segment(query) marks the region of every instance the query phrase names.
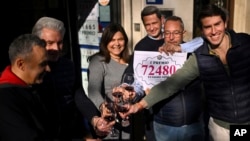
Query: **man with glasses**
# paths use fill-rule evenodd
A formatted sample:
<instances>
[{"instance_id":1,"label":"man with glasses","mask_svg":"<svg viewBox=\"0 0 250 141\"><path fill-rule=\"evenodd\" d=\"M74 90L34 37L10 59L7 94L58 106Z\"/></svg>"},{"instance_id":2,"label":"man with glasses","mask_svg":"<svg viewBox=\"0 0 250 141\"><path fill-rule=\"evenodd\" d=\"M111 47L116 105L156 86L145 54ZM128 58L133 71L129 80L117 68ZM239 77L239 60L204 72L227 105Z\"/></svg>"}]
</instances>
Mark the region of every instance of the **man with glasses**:
<instances>
[{"instance_id":1,"label":"man with glasses","mask_svg":"<svg viewBox=\"0 0 250 141\"><path fill-rule=\"evenodd\" d=\"M202 109L201 92L201 87L200 82L197 78L196 80L192 81L189 85L178 92L178 94L173 96L169 100L164 100L154 106L153 107L154 116L154 120L153 124L155 135L157 141L200 141L204 140L204 134L203 130L202 121L200 117ZM164 26L164 40L165 44L178 45L184 43L183 38L185 33L184 26L183 22L181 18L176 16L171 16L166 19ZM157 95L157 93L154 94Z\"/></svg>"},{"instance_id":2,"label":"man with glasses","mask_svg":"<svg viewBox=\"0 0 250 141\"><path fill-rule=\"evenodd\" d=\"M157 7L153 6L147 6L142 10L141 14L141 18L145 28L147 35L137 43L134 49L134 50L139 51L158 51L159 47L163 45L164 43L164 36L162 32L162 25L164 24L164 20L160 11ZM144 114L143 116L144 122L140 125L145 125L145 131L146 139L152 141L156 141L154 133L159 131L153 130L153 119L156 119L157 113L162 110L161 106L164 106L167 101L164 101L163 104L159 105L155 108L154 114L150 114L151 110L143 110ZM176 22L176 23L168 27L167 30L171 32L168 36L166 31L165 29L164 31L169 38L165 38L165 42L170 44L171 43L178 45L182 43L183 37L184 32L185 34L183 22L179 22L181 23ZM179 118L187 117L181 114L183 113L179 114L178 112L171 112L170 116L173 123L172 122L173 125L175 121L182 119L176 119ZM133 54L129 63L129 65L125 71L125 73L134 73L133 61L134 61ZM176 105L178 106L177 108L185 108L177 104L179 103L174 101L180 100L180 96L177 97L172 99L177 99L170 103L168 104L174 106L169 110L169 114L172 109L176 110ZM182 37L180 38L175 38L175 34L171 33L175 30L183 31L182 32L182 34L176 32L176 35ZM182 50L184 51L183 47L193 47L189 45L191 44L181 44ZM143 120L139 120L137 121L136 121L138 124L134 124L134 128L138 129L137 125L139 125L139 122L143 121ZM188 108L188 110L191 110L196 109L201 107L202 106L198 106L193 108ZM199 47L199 42L192 46L195 47ZM165 133L161 133L165 131L157 133L162 135L162 136L167 134ZM197 116L199 116L201 112L196 112ZM141 140L138 136L136 136L136 140ZM198 91L200 89L198 88L193 88ZM177 124L180 125L185 125L185 123L180 123L182 124ZM189 111L184 111L189 113L194 114ZM168 134L171 136L172 132ZM138 130L134 131L138 133ZM173 131L177 133L179 132L177 131ZM192 135L193 131L188 131L191 132ZM179 135L175 135L176 138ZM168 39L172 39L170 40L168 42ZM202 43L204 41L201 41L201 45ZM164 115L165 119L166 115ZM202 131L202 129L199 130ZM175 40L178 39L177 41ZM163 117L158 117L161 118Z\"/></svg>"},{"instance_id":3,"label":"man with glasses","mask_svg":"<svg viewBox=\"0 0 250 141\"><path fill-rule=\"evenodd\" d=\"M204 37L204 44L199 48L190 56L181 69L179 69L176 73L166 80L154 86L145 98L138 103L130 106L129 112L123 114L123 118L129 115L127 114L135 113L144 108L149 108L153 105L164 99L167 99L177 91L181 89L199 76L203 85L205 97L207 102L206 104L210 117L208 126L211 137L210 139L214 141L230 141L230 127L241 125L250 125L250 119L249 109L250 105L250 96L249 98L250 88L249 81L250 75L249 73L250 69L249 65L250 47L249 41L250 39L250 35L245 33L236 33L235 31L227 29L228 26L225 12L220 8L215 5L208 4L202 8L198 17L198 25ZM157 98L153 95L157 93Z\"/></svg>"}]
</instances>

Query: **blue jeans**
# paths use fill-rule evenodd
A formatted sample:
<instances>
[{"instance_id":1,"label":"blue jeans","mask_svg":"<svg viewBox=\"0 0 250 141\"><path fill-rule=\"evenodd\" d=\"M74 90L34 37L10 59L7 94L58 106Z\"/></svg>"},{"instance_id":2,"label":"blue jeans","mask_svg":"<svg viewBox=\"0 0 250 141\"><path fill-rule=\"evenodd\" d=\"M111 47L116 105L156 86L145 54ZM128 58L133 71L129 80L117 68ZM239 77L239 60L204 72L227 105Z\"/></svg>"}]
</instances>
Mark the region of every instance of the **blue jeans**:
<instances>
[{"instance_id":1,"label":"blue jeans","mask_svg":"<svg viewBox=\"0 0 250 141\"><path fill-rule=\"evenodd\" d=\"M201 123L197 122L193 124L181 126L182 127L167 126L169 125L160 124L154 121L153 124L155 136L157 141L204 141L204 131L203 126Z\"/></svg>"}]
</instances>

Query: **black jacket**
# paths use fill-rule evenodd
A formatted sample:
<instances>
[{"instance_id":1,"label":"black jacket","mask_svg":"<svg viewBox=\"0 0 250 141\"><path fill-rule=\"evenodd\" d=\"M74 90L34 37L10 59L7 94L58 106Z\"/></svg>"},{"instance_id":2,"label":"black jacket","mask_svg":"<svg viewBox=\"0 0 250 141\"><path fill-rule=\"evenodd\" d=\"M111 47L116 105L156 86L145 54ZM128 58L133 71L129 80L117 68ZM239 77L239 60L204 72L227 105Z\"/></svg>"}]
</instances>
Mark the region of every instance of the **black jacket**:
<instances>
[{"instance_id":1,"label":"black jacket","mask_svg":"<svg viewBox=\"0 0 250 141\"><path fill-rule=\"evenodd\" d=\"M231 40L232 47L228 51L226 55L227 65L227 70L225 67L217 56L209 54L208 46L206 42L204 43L202 47L197 50L196 53L198 65L200 72L200 76L204 84L204 86L208 103L209 113L211 116L217 119L231 123L243 123L250 122L250 66L250 36L246 34L242 33L236 33L230 29L229 33Z\"/></svg>"},{"instance_id":2,"label":"black jacket","mask_svg":"<svg viewBox=\"0 0 250 141\"><path fill-rule=\"evenodd\" d=\"M155 122L166 125L180 127L178 126L188 125L193 123L198 122L201 115L202 109L202 95L201 84L199 78L198 78L194 80L189 84L182 90L173 95L172 97L162 101L153 106L154 118Z\"/></svg>"},{"instance_id":3,"label":"black jacket","mask_svg":"<svg viewBox=\"0 0 250 141\"><path fill-rule=\"evenodd\" d=\"M40 101L39 96L33 91L32 87L26 85L18 78L10 72L10 68L7 68L2 74L0 81L0 139L2 141L42 141L45 136L44 124L46 120L46 112L43 106Z\"/></svg>"}]
</instances>

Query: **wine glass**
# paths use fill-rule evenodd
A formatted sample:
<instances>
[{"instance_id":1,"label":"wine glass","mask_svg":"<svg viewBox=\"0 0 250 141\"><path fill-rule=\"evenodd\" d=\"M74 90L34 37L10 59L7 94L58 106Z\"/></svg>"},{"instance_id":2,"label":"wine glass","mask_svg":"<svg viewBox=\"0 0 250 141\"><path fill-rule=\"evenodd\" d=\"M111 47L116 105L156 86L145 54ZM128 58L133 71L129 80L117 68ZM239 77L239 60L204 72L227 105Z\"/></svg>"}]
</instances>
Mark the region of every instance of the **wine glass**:
<instances>
[{"instance_id":1,"label":"wine glass","mask_svg":"<svg viewBox=\"0 0 250 141\"><path fill-rule=\"evenodd\" d=\"M118 89L116 88L118 87L114 88L113 87L114 91L112 93L114 103L118 103L121 99L123 95L123 93L119 91L117 91L114 89Z\"/></svg>"},{"instance_id":2,"label":"wine glass","mask_svg":"<svg viewBox=\"0 0 250 141\"><path fill-rule=\"evenodd\" d=\"M126 73L123 75L122 82L123 83L125 83L129 85L130 87L133 83L135 79L134 76L134 74L132 73Z\"/></svg>"},{"instance_id":3,"label":"wine glass","mask_svg":"<svg viewBox=\"0 0 250 141\"><path fill-rule=\"evenodd\" d=\"M119 112L127 112L129 109L130 105L131 105L133 100L132 95L134 91L134 87L131 85L134 83L135 77L134 79L134 74L132 73L125 73L123 76L122 81L122 85L120 86L124 87L124 88L128 93L128 97L123 96L121 100L120 99L120 103L116 104L118 105L116 110ZM121 124L125 127L130 125L130 123L128 119L126 118L124 119L122 119Z\"/></svg>"},{"instance_id":4,"label":"wine glass","mask_svg":"<svg viewBox=\"0 0 250 141\"><path fill-rule=\"evenodd\" d=\"M132 93L134 92L134 88L132 84L134 83L135 79L134 74L132 73L125 73L123 76L122 81L122 85L125 89L125 90L129 92L129 98L125 100L131 103L132 101Z\"/></svg>"},{"instance_id":5,"label":"wine glass","mask_svg":"<svg viewBox=\"0 0 250 141\"><path fill-rule=\"evenodd\" d=\"M117 113L116 113L115 109L115 105L113 101L109 100L108 101L105 97L105 100L103 106L101 110L103 115L104 115L103 118L108 122L112 122L116 120ZM117 130L114 127L114 125L111 129L110 136L113 137L118 137L118 135L119 135Z\"/></svg>"},{"instance_id":6,"label":"wine glass","mask_svg":"<svg viewBox=\"0 0 250 141\"><path fill-rule=\"evenodd\" d=\"M132 102L127 99L123 99L125 98L121 96L119 101L118 99L115 103L115 110L118 112L122 112L124 113L128 111L131 104L131 103ZM121 121L121 125L124 127L126 127L130 125L130 123L128 119L122 119Z\"/></svg>"},{"instance_id":7,"label":"wine glass","mask_svg":"<svg viewBox=\"0 0 250 141\"><path fill-rule=\"evenodd\" d=\"M132 97L134 91L135 93L134 86L132 84L134 83L135 79L134 74L132 73L126 73L123 75L122 82L122 88L123 86L128 93L129 91L129 97L126 99L124 100L131 104L133 98Z\"/></svg>"}]
</instances>

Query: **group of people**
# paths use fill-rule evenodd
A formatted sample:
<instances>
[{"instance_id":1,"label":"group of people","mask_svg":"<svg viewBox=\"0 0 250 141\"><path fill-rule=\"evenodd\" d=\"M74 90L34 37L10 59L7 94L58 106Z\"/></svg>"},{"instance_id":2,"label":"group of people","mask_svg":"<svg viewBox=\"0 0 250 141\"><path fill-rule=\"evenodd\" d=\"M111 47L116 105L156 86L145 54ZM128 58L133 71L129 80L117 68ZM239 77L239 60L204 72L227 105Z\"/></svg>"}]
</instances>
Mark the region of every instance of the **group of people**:
<instances>
[{"instance_id":1,"label":"group of people","mask_svg":"<svg viewBox=\"0 0 250 141\"><path fill-rule=\"evenodd\" d=\"M126 113L120 115L124 118L130 114L135 113L145 108L148 109L156 105L163 100L168 100L172 99L172 96L180 95L178 92L197 79L201 80L202 90L202 95L204 95L205 100L204 107L206 107L205 111L209 117L209 122L203 124L208 124L209 134L210 140L215 141L230 141L230 125L249 125L250 120L250 116L248 113L250 109L249 104L250 99L249 94L249 66L250 62L247 58L249 57L250 53L249 49L250 45L248 42L250 35L245 33L237 33L232 30L227 28L227 16L224 10L214 5L206 5L200 12L198 19L198 25L202 32L203 44L191 54L184 64L182 68L178 69L177 72L170 77L151 88L146 96L139 102L130 107L130 110ZM189 101L190 105L195 101Z\"/></svg>"},{"instance_id":2,"label":"group of people","mask_svg":"<svg viewBox=\"0 0 250 141\"><path fill-rule=\"evenodd\" d=\"M100 43L100 51L89 57L88 83L88 97L81 86L75 82L75 71L73 62L62 57L63 41L65 30L64 24L59 20L48 17L40 18L33 28L31 34L21 35L12 42L9 48L9 57L11 64L1 73L0 82L0 109L1 113L0 120L0 140L8 141L17 140L23 141L46 140L57 140L68 141L72 139L72 123L75 119L74 115L79 111L90 124L92 136L95 140L140 141L146 140L151 141L229 141L229 128L231 124L250 124L250 117L248 113L250 109L249 82L250 61L246 58L250 55L249 46L250 35L242 33L237 33L227 28L227 15L224 10L214 5L206 5L200 12L198 19L198 24L203 37L198 37L189 42L184 42L185 29L182 19L177 16L170 16L165 19L158 8L154 6L147 6L141 12L141 19L145 28L147 35L136 44L134 51L163 51L167 53L186 52L190 54L182 67L175 74L144 92L148 88L138 87L138 83L134 85L133 94L128 96L134 100L128 112L118 114L118 119L111 122L104 119L105 113L101 107L106 106L102 103L107 99L113 100L112 92L116 91L128 91L121 85L124 74L134 74L134 53L130 54L127 35L121 24L113 23L104 28ZM121 119L130 119L130 125L125 127L121 126ZM110 133L113 126L120 134L114 137ZM112 89L119 84L121 89ZM135 136L135 132L141 132ZM141 131L132 130L136 128ZM209 118L209 122L205 119Z\"/></svg>"},{"instance_id":3,"label":"group of people","mask_svg":"<svg viewBox=\"0 0 250 141\"><path fill-rule=\"evenodd\" d=\"M196 79L183 90L179 91L181 94L171 98L171 100L165 100L155 106L150 110L144 110L141 114L141 116L133 116L131 123L136 124L128 127L122 127L117 124L115 126L120 132L120 137L114 137L108 136L102 140L112 139L113 140L146 140L144 139L152 141L157 140L204 140L204 134L202 114L202 100L200 80ZM128 53L127 41L128 42L127 36L123 28L118 24L111 24L106 27L103 33L100 44L100 51L92 56L90 58L88 77L89 81L88 88L89 97L98 108L107 96L111 100L112 98L111 92L114 84L121 83L124 74L134 74L134 69L133 65L134 53L130 56ZM153 6L146 6L141 13L141 18L148 34L140 41L135 46L134 51L158 51L164 45L181 46L182 51L186 52L193 51L199 47L204 42L200 37L191 42L187 43L183 42L184 33L185 33L184 25L180 17L174 16L169 17L165 20L157 7ZM135 88L136 94L134 97L134 102L136 102L146 95L140 92ZM143 129L140 131L136 131L131 129ZM161 31L164 26L164 32ZM135 136L135 132L138 134Z\"/></svg>"},{"instance_id":4,"label":"group of people","mask_svg":"<svg viewBox=\"0 0 250 141\"><path fill-rule=\"evenodd\" d=\"M109 135L102 140L146 140L144 139L152 141L157 140L195 140L199 141L204 140L204 127L202 115L202 103L201 86L198 78L192 82L183 90L179 91L180 95L176 95L169 100L162 101L151 109L142 111L141 116L135 116L131 118L131 123L135 124L128 127L121 127L119 123L114 126L120 133L120 137L113 137ZM100 51L89 58L88 81L89 79L88 89L89 97L98 109L106 97L107 98L112 99L113 84L120 84L124 74L134 74L134 53L130 56L128 52L128 39L123 27L119 24L111 24L105 28L100 43ZM204 43L202 38L197 38L191 42L187 43L183 42L184 33L185 33L184 25L181 18L176 16L172 16L164 19L159 9L154 6L146 6L141 13L141 18L147 33L145 37L136 44L134 51L159 51L165 43L169 48L177 46L181 46L181 50L184 52L192 52ZM136 85L134 89L136 93L133 98L135 103L143 97L145 96L145 93L138 90ZM141 129L141 131L131 130L133 129ZM135 136L135 132L138 134Z\"/></svg>"},{"instance_id":5,"label":"group of people","mask_svg":"<svg viewBox=\"0 0 250 141\"><path fill-rule=\"evenodd\" d=\"M35 24L30 34L23 34L16 38L11 44L8 51L11 64L4 69L1 73L0 82L0 107L0 111L5 114L0 115L0 140L7 141L14 141L18 140L23 141L47 140L52 141L58 140L63 141L71 141L74 136L77 129L82 130L80 126L84 126L82 115L78 121L77 119L78 111L76 106L79 104L75 102L75 93L84 93L83 89L76 83L75 74L74 63L70 60L63 57L63 39L66 31L63 22L54 18L48 17L42 17ZM96 135L102 136L107 134L109 128L101 125L106 122L97 114L99 114L94 105L91 110L91 102L87 97L82 106L86 107L84 113L85 113L84 118L88 119L91 124L95 127ZM75 129L77 125L79 128ZM96 110L95 114L92 113Z\"/></svg>"}]
</instances>

